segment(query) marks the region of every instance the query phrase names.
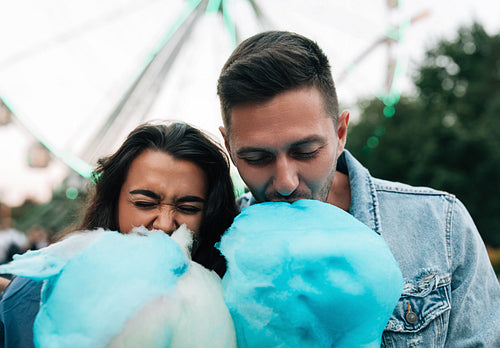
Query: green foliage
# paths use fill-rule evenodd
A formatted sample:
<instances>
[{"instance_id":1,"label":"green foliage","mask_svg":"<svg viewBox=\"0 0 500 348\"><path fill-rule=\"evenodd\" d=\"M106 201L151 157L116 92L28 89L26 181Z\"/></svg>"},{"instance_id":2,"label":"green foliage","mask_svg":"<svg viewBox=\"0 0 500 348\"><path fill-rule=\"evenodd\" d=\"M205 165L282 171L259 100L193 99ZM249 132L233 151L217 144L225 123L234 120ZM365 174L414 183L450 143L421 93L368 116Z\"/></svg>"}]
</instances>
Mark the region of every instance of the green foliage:
<instances>
[{"instance_id":1,"label":"green foliage","mask_svg":"<svg viewBox=\"0 0 500 348\"><path fill-rule=\"evenodd\" d=\"M486 244L500 247L500 35L489 36L477 22L469 28L461 28L456 39L452 42L442 41L426 54L426 58L414 80L418 93L412 97L403 97L395 107L395 115L389 118L383 115L383 104L376 99L361 102L361 121L351 126L349 131L347 147L370 171L374 176L416 185L428 186L454 193L468 208Z\"/></svg>"},{"instance_id":2,"label":"green foliage","mask_svg":"<svg viewBox=\"0 0 500 348\"><path fill-rule=\"evenodd\" d=\"M41 204L36 204L28 200L22 205L18 207L12 208L12 217L14 221L14 227L20 231L26 231L34 225L39 225L45 229L52 237L63 231L69 227L73 226L79 223L86 198L84 194L80 194L77 199L71 199L67 198L65 190L61 188L54 191L52 198L49 202Z\"/></svg>"}]
</instances>

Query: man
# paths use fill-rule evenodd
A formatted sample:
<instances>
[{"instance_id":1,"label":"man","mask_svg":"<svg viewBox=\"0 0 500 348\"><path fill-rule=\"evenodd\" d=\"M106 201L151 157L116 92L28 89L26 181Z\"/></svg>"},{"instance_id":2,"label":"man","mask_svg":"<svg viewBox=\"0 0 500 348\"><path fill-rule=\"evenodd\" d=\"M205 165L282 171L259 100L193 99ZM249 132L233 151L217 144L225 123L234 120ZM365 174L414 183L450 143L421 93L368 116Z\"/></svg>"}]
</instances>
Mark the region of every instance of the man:
<instances>
[{"instance_id":1,"label":"man","mask_svg":"<svg viewBox=\"0 0 500 348\"><path fill-rule=\"evenodd\" d=\"M231 55L222 70L218 83L218 93L221 103L224 127L220 129L230 156L251 193L240 198L241 207L257 202L272 201L293 201L304 198L320 200L340 207L370 227L384 238L399 264L405 283L402 295L384 331L382 346L391 347L419 346L424 347L500 347L500 288L475 225L463 204L449 193L376 179L344 148L349 120L349 111L339 112L335 88L327 58L315 42L294 33L272 31L258 34L241 43Z\"/></svg>"}]
</instances>

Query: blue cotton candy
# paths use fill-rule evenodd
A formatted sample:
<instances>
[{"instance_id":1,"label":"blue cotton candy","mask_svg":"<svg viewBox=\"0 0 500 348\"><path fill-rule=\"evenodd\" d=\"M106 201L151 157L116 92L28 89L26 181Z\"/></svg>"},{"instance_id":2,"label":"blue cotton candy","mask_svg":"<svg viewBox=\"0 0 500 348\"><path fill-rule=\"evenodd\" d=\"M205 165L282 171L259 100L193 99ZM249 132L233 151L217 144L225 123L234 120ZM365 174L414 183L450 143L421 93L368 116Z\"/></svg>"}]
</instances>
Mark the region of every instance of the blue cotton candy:
<instances>
[{"instance_id":1,"label":"blue cotton candy","mask_svg":"<svg viewBox=\"0 0 500 348\"><path fill-rule=\"evenodd\" d=\"M153 297L165 292L175 283L177 279L187 268L187 259L177 244L160 232L146 236L134 235L125 235L109 232L103 234L98 241L70 260L55 281L49 281L42 295L43 304L35 323L35 338L39 341L41 346L49 347L53 341L60 342L60 347L92 347L105 342L118 333L128 317ZM71 294L86 294L76 298ZM57 287L51 288L57 281ZM152 261L144 263L145 259ZM152 267L146 271L145 267ZM76 321L74 315L79 316Z\"/></svg>"},{"instance_id":2,"label":"blue cotton candy","mask_svg":"<svg viewBox=\"0 0 500 348\"><path fill-rule=\"evenodd\" d=\"M264 203L251 206L243 210L223 237L219 245L220 250L227 260L228 269L223 279L225 299L233 318L239 347L380 347L382 332L401 294L403 285L401 272L394 258L382 237L344 211L332 205L312 200L301 200L293 203Z\"/></svg>"},{"instance_id":3,"label":"blue cotton candy","mask_svg":"<svg viewBox=\"0 0 500 348\"><path fill-rule=\"evenodd\" d=\"M138 230L139 234L123 234L102 230L77 233L64 240L39 251L18 256L11 264L0 267L24 276L40 280L40 269L45 277L41 300L41 306L34 325L34 340L37 347L65 348L70 347L92 348L97 347L204 347L207 340L212 340L215 347L233 347L235 343L234 329L230 315L224 303L220 278L214 273L191 261L188 252L192 243L192 233L183 225L170 237L161 231Z\"/></svg>"},{"instance_id":4,"label":"blue cotton candy","mask_svg":"<svg viewBox=\"0 0 500 348\"><path fill-rule=\"evenodd\" d=\"M62 243L57 243L45 248L38 250L30 250L21 255L13 255L13 262L0 266L1 273L8 273L26 277L36 280L43 280L49 278L58 274L66 264L69 259L79 252L83 250L103 234L104 230L89 231L84 233L76 233Z\"/></svg>"}]
</instances>

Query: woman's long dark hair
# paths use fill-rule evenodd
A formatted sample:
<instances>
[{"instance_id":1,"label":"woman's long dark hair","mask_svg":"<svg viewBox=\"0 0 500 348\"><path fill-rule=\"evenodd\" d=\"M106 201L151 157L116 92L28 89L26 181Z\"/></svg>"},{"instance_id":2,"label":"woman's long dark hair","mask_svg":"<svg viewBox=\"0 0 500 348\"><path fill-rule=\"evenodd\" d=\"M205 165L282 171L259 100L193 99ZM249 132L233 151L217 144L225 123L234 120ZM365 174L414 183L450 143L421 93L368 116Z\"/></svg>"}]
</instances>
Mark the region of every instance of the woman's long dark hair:
<instances>
[{"instance_id":1,"label":"woman's long dark hair","mask_svg":"<svg viewBox=\"0 0 500 348\"><path fill-rule=\"evenodd\" d=\"M113 155L99 160L93 178L96 183L95 188L82 222L78 228L82 230L87 230L101 227L112 230L118 230L118 204L121 187L125 181L129 168L133 160L144 151L148 149L163 151L177 159L187 160L199 166L205 174L208 186L207 202L199 234L200 243L192 259L210 269L214 270L222 277L226 267L224 259L214 245L232 222L237 213L233 188L231 179L228 159L221 146L199 130L185 123L176 122L169 124L159 124L147 123L139 126L129 134L126 140Z\"/></svg>"}]
</instances>

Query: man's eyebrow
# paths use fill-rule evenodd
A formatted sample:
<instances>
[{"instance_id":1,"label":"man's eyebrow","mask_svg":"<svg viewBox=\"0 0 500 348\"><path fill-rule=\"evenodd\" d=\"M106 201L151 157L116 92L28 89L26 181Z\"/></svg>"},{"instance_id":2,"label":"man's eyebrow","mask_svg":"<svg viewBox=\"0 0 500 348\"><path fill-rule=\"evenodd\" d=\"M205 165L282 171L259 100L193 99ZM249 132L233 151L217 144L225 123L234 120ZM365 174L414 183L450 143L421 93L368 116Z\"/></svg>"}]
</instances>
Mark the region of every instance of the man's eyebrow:
<instances>
[{"instance_id":1,"label":"man's eyebrow","mask_svg":"<svg viewBox=\"0 0 500 348\"><path fill-rule=\"evenodd\" d=\"M153 199L157 199L158 200L162 198L157 194L152 191L148 190L141 189L137 189L129 192L131 194L138 194L143 195L149 197Z\"/></svg>"},{"instance_id":2,"label":"man's eyebrow","mask_svg":"<svg viewBox=\"0 0 500 348\"><path fill-rule=\"evenodd\" d=\"M261 152L264 153L271 152L271 151L265 148L255 147L244 147L237 150L237 155L239 156L251 153Z\"/></svg>"},{"instance_id":3,"label":"man's eyebrow","mask_svg":"<svg viewBox=\"0 0 500 348\"><path fill-rule=\"evenodd\" d=\"M322 145L328 142L322 137L313 135L299 140L288 145L289 148L300 147L300 146L309 145L315 143ZM237 150L237 155L240 156L251 153L256 153L260 152L263 153L270 152L274 152L264 146L263 147L251 146L246 146L248 147L243 147Z\"/></svg>"},{"instance_id":4,"label":"man's eyebrow","mask_svg":"<svg viewBox=\"0 0 500 348\"><path fill-rule=\"evenodd\" d=\"M290 147L298 147L306 145L309 145L313 143L321 144L325 144L327 142L323 137L317 136L311 136L306 138L305 138L291 144Z\"/></svg>"}]
</instances>

